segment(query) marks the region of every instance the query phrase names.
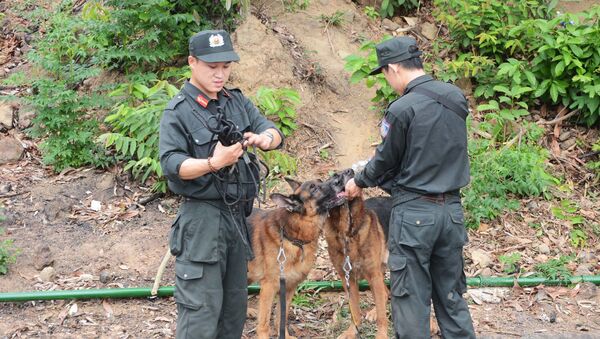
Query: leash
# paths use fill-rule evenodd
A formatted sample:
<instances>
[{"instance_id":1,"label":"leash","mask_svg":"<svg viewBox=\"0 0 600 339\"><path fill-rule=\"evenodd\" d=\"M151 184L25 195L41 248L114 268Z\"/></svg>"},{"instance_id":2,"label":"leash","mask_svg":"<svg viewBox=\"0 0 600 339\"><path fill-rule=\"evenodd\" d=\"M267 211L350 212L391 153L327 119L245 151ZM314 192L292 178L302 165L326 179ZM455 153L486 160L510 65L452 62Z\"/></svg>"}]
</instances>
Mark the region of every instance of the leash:
<instances>
[{"instance_id":1,"label":"leash","mask_svg":"<svg viewBox=\"0 0 600 339\"><path fill-rule=\"evenodd\" d=\"M349 311L350 311L352 323L356 332L358 338L359 336L359 329L357 325L358 321L357 322L356 315L352 311L350 300L351 297L350 292L350 274L352 270L352 265L348 251L349 243L348 237L351 233L353 224L351 211L348 200L347 202L346 200L345 205L348 211L348 232L345 232L344 237L343 256L344 254L344 263L343 267L345 284L346 288L346 296L348 300Z\"/></svg>"},{"instance_id":2,"label":"leash","mask_svg":"<svg viewBox=\"0 0 600 339\"><path fill-rule=\"evenodd\" d=\"M279 263L280 271L280 280L279 278L280 286L279 296L280 300L280 322L279 339L285 339L286 320L286 285L284 269L284 265L287 259L284 250L283 245L283 241L284 235L283 226L280 226L280 245L279 252L277 258L277 262Z\"/></svg>"}]
</instances>

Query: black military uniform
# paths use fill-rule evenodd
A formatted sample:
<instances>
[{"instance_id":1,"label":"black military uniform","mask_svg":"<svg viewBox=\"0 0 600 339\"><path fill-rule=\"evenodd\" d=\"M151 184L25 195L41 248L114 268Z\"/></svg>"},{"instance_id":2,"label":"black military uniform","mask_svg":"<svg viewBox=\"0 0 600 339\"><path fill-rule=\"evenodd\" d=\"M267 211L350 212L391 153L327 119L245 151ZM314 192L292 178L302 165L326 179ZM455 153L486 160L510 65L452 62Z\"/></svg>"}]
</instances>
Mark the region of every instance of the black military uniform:
<instances>
[{"instance_id":1,"label":"black military uniform","mask_svg":"<svg viewBox=\"0 0 600 339\"><path fill-rule=\"evenodd\" d=\"M188 158L204 159L210 156L218 137L214 131L219 125L215 118L220 112L242 132L261 132L276 126L267 120L241 91L234 89L223 89L218 94L218 99L211 99L188 81L167 106L160 124L160 162L171 191L185 198L169 233L169 244L172 254L176 256L176 276L175 297L178 307L177 338L241 338L246 315L247 297L247 260L251 259L249 239L245 225L245 216L250 213L256 192L256 172L241 158L237 166L239 172L222 181L212 174L207 174L192 180L182 180L179 175L180 166ZM231 49L229 37L224 31L213 31L224 36Z\"/></svg>"},{"instance_id":2,"label":"black military uniform","mask_svg":"<svg viewBox=\"0 0 600 339\"><path fill-rule=\"evenodd\" d=\"M355 176L355 184L360 187L381 186L392 194L394 202L390 223L388 246L390 253L388 264L391 274L392 312L397 338L429 338L429 316L431 299L444 338L474 338L474 331L468 307L462 295L466 290L466 280L463 269L463 247L467 241L459 190L469 183L469 163L467 151L467 135L465 118L469 109L463 93L454 85L437 81L428 75L422 75L408 83L402 96L388 106L380 128L383 139L375 154L362 171ZM421 51L408 50L409 45L417 46L413 38L403 37L390 40L376 46L380 63L386 66L385 57L398 62L397 56L418 57Z\"/></svg>"}]
</instances>

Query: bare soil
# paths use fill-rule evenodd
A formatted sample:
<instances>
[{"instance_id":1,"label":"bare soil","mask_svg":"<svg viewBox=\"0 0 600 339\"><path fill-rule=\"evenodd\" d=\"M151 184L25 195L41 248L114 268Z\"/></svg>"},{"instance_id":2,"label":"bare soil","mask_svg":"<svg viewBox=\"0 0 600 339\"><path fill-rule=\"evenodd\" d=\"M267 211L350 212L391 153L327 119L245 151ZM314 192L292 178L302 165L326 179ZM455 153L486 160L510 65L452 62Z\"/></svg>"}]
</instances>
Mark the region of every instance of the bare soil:
<instances>
[{"instance_id":1,"label":"bare soil","mask_svg":"<svg viewBox=\"0 0 600 339\"><path fill-rule=\"evenodd\" d=\"M26 146L26 154L19 162L0 166L0 182L4 190L0 198L7 220L0 225L7 231L0 239L11 238L20 250L17 263L10 266L9 274L0 275L0 293L92 288L150 287L166 249L168 231L179 204L178 197L167 196L144 203L152 195L148 188L134 183L118 167L107 171L88 169L69 170L57 175L41 164L35 140L30 140L21 131L13 132ZM361 84L349 84L343 58L358 51L360 37L376 39L384 33L379 24L369 21L355 4L342 0L315 0L306 9L292 13L284 11L280 1L265 1L254 5L261 10L247 17L233 37L242 61L235 66L232 84L252 96L260 86L295 88L301 93L302 103L298 110L299 130L286 142L286 149L300 159L299 179L324 178L330 170L344 168L369 156L377 139L378 114L369 109L373 93ZM0 304L0 338L128 338L175 337L176 308L173 298L161 298L156 300L130 299L39 301ZM588 283L568 287L547 287L478 289L470 288L467 295L478 336L485 338L600 338L600 298L596 286ZM563 254L578 258L568 268L576 275L598 274L600 267L597 257L600 250L596 235L592 232L584 249L574 249L569 242L569 224L555 218L550 211L555 202L538 199L521 200L521 208L469 233L470 243L465 249L467 275L505 276L499 256L516 252L522 253L522 271L532 271L534 265ZM295 298L290 319L291 332L301 338L335 338L349 323L346 296L339 292L303 292ZM574 159L586 150L572 146L555 164L565 177L571 193L557 192L559 196L575 201L588 221L600 222L598 186L589 185L589 176ZM323 247L309 280L338 280ZM257 296L251 295L244 338L254 337ZM325 27L319 17L343 11L346 19L340 27ZM563 128L582 140L597 137L598 132L564 124ZM171 259L161 285L174 285L174 275ZM376 326L365 321L361 327L361 337L372 337ZM363 310L373 307L369 292L363 292ZM42 268L50 266L54 272L48 277ZM277 186L272 191L287 191L287 187ZM100 208L92 208L92 201L100 202ZM380 194L373 189L368 195Z\"/></svg>"}]
</instances>

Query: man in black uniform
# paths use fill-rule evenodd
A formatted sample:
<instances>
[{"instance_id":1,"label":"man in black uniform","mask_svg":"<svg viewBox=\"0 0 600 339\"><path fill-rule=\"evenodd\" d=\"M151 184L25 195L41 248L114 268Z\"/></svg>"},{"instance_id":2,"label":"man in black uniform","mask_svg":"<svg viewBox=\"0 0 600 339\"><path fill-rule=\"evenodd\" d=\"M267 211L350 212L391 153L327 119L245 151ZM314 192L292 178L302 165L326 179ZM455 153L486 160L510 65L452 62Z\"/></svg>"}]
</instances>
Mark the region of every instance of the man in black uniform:
<instances>
[{"instance_id":1,"label":"man in black uniform","mask_svg":"<svg viewBox=\"0 0 600 339\"><path fill-rule=\"evenodd\" d=\"M176 256L176 274L175 297L178 312L177 338L240 338L246 317L247 299L247 262L252 256L248 232L245 225L245 216L251 212L252 203L257 193L258 173L256 160L251 153L245 153L246 146L255 146L265 150L278 148L284 137L273 123L260 114L256 106L238 90L224 88L231 71L232 62L240 60L233 48L229 34L220 30L199 32L190 38L188 62L191 68L191 77L176 96L168 104L161 120L159 149L161 165L171 191L185 197L169 235L169 244L172 254Z\"/></svg>"},{"instance_id":2,"label":"man in black uniform","mask_svg":"<svg viewBox=\"0 0 600 339\"><path fill-rule=\"evenodd\" d=\"M375 46L379 65L370 75L382 72L393 89L402 96L389 105L380 126L382 140L374 156L346 187L346 194L351 198L362 195L362 188L380 186L391 193L394 204L391 217L388 244L390 254L388 263L391 273L392 313L396 338L430 338L430 305L432 300L443 338L475 338L470 312L462 295L466 290L466 280L463 269L463 247L467 240L459 189L468 184L470 178L467 145L466 117L468 113L468 106L462 91L453 85L437 81L425 74L416 41L409 37L397 37Z\"/></svg>"}]
</instances>

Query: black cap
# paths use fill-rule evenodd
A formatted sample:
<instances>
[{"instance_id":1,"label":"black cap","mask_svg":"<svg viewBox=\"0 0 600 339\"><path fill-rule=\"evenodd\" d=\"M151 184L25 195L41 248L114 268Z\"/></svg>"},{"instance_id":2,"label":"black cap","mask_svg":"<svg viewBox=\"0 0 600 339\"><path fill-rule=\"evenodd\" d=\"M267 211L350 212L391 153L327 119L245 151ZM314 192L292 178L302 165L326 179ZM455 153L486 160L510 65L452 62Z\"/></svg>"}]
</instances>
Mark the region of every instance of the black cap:
<instances>
[{"instance_id":1,"label":"black cap","mask_svg":"<svg viewBox=\"0 0 600 339\"><path fill-rule=\"evenodd\" d=\"M206 30L195 34L189 40L189 54L205 62L226 62L239 61L240 59L237 53L234 51L230 36L225 30Z\"/></svg>"},{"instance_id":2,"label":"black cap","mask_svg":"<svg viewBox=\"0 0 600 339\"><path fill-rule=\"evenodd\" d=\"M403 36L390 39L379 44L375 47L379 66L371 71L368 75L373 75L381 73L381 69L385 66L392 63L397 63L411 58L420 56L423 53L418 48L416 41L413 37Z\"/></svg>"}]
</instances>

